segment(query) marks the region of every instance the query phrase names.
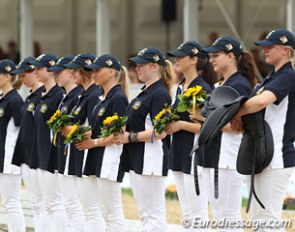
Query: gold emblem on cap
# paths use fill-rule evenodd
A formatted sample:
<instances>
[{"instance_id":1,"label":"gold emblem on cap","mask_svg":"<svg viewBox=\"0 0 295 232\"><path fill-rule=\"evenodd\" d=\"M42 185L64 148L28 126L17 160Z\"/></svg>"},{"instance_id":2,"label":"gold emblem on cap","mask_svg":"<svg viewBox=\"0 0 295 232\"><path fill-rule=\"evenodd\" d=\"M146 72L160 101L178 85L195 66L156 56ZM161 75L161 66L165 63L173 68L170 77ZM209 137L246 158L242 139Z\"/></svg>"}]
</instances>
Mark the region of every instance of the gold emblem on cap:
<instances>
[{"instance_id":1,"label":"gold emblem on cap","mask_svg":"<svg viewBox=\"0 0 295 232\"><path fill-rule=\"evenodd\" d=\"M93 62L89 59L86 59L85 62L86 65L91 65L92 63Z\"/></svg>"},{"instance_id":2,"label":"gold emblem on cap","mask_svg":"<svg viewBox=\"0 0 295 232\"><path fill-rule=\"evenodd\" d=\"M0 117L3 117L4 116L4 112L5 112L3 108L0 108Z\"/></svg>"},{"instance_id":3,"label":"gold emblem on cap","mask_svg":"<svg viewBox=\"0 0 295 232\"><path fill-rule=\"evenodd\" d=\"M280 39L281 43L284 44L288 42L288 38L285 36L281 36Z\"/></svg>"},{"instance_id":4,"label":"gold emblem on cap","mask_svg":"<svg viewBox=\"0 0 295 232\"><path fill-rule=\"evenodd\" d=\"M33 69L31 70L35 69L35 66L34 65L29 65L30 69Z\"/></svg>"},{"instance_id":5,"label":"gold emblem on cap","mask_svg":"<svg viewBox=\"0 0 295 232\"><path fill-rule=\"evenodd\" d=\"M8 66L5 66L5 70L8 72L10 72L12 69L10 65L6 65Z\"/></svg>"},{"instance_id":6,"label":"gold emblem on cap","mask_svg":"<svg viewBox=\"0 0 295 232\"><path fill-rule=\"evenodd\" d=\"M161 59L160 58L158 55L154 55L153 58L154 61L157 62Z\"/></svg>"},{"instance_id":7,"label":"gold emblem on cap","mask_svg":"<svg viewBox=\"0 0 295 232\"><path fill-rule=\"evenodd\" d=\"M113 64L112 60L109 59L104 62L109 66L111 66Z\"/></svg>"},{"instance_id":8,"label":"gold emblem on cap","mask_svg":"<svg viewBox=\"0 0 295 232\"><path fill-rule=\"evenodd\" d=\"M45 56L45 55L46 54L42 54L35 59L39 61Z\"/></svg>"},{"instance_id":9,"label":"gold emblem on cap","mask_svg":"<svg viewBox=\"0 0 295 232\"><path fill-rule=\"evenodd\" d=\"M137 56L143 56L143 54L144 54L146 50L147 50L149 49L145 48L143 49L137 53Z\"/></svg>"},{"instance_id":10,"label":"gold emblem on cap","mask_svg":"<svg viewBox=\"0 0 295 232\"><path fill-rule=\"evenodd\" d=\"M200 52L199 51L196 47L192 48L191 50L193 53L195 55Z\"/></svg>"},{"instance_id":11,"label":"gold emblem on cap","mask_svg":"<svg viewBox=\"0 0 295 232\"><path fill-rule=\"evenodd\" d=\"M48 62L50 66L54 66L55 65L55 61L53 60L51 60Z\"/></svg>"},{"instance_id":12,"label":"gold emblem on cap","mask_svg":"<svg viewBox=\"0 0 295 232\"><path fill-rule=\"evenodd\" d=\"M230 43L226 44L225 46L227 50L227 51L231 51L233 48L232 44Z\"/></svg>"}]
</instances>

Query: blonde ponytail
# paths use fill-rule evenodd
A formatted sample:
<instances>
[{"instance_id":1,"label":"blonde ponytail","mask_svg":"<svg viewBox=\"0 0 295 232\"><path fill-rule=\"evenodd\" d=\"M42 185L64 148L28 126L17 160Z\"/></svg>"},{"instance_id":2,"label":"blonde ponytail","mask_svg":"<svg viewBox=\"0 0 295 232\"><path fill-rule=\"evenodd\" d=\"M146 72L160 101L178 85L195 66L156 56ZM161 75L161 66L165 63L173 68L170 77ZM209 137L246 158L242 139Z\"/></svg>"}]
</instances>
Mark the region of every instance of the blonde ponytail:
<instances>
[{"instance_id":1,"label":"blonde ponytail","mask_svg":"<svg viewBox=\"0 0 295 232\"><path fill-rule=\"evenodd\" d=\"M126 94L127 98L129 98L129 77L128 72L125 66L121 66L121 70L122 71L118 72L118 84L120 84L122 89L125 94Z\"/></svg>"},{"instance_id":2,"label":"blonde ponytail","mask_svg":"<svg viewBox=\"0 0 295 232\"><path fill-rule=\"evenodd\" d=\"M170 96L172 96L172 89L174 82L175 78L176 80L176 75L173 69L172 63L168 60L165 60L165 66L161 71L161 78L164 82L165 86L169 92Z\"/></svg>"}]
</instances>

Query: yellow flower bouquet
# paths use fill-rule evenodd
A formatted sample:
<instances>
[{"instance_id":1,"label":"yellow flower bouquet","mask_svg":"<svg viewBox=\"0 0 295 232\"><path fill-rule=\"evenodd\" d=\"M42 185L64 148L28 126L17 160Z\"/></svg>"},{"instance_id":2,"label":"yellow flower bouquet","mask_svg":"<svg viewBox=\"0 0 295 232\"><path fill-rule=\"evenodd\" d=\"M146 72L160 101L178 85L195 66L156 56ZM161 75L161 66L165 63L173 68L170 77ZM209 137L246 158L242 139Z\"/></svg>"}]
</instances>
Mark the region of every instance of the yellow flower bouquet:
<instances>
[{"instance_id":1,"label":"yellow flower bouquet","mask_svg":"<svg viewBox=\"0 0 295 232\"><path fill-rule=\"evenodd\" d=\"M118 114L116 113L112 116L106 117L103 122L103 126L101 128L101 137L105 139L106 138L110 136L112 134L117 132L120 133L124 133L123 129L121 128L125 125L126 125L128 118L127 116L118 116Z\"/></svg>"},{"instance_id":2,"label":"yellow flower bouquet","mask_svg":"<svg viewBox=\"0 0 295 232\"><path fill-rule=\"evenodd\" d=\"M73 117L72 115L68 115L66 111L61 111L59 108L51 117L47 122L48 127L51 129L54 134L53 143L55 146L56 144L57 133L61 130L60 129L63 127L71 124L71 120Z\"/></svg>"},{"instance_id":3,"label":"yellow flower bouquet","mask_svg":"<svg viewBox=\"0 0 295 232\"><path fill-rule=\"evenodd\" d=\"M75 123L72 127L70 131L67 135L64 141L64 144L72 143L77 140L80 140L84 138L86 132L91 130L92 128L89 126L80 126L79 123Z\"/></svg>"},{"instance_id":4,"label":"yellow flower bouquet","mask_svg":"<svg viewBox=\"0 0 295 232\"><path fill-rule=\"evenodd\" d=\"M155 117L153 121L154 126L154 130L158 133L161 134L166 128L167 124L177 120L180 118L177 114L173 112L170 105L165 104L165 106Z\"/></svg>"},{"instance_id":5,"label":"yellow flower bouquet","mask_svg":"<svg viewBox=\"0 0 295 232\"><path fill-rule=\"evenodd\" d=\"M206 91L202 89L202 86L197 85L194 87L188 88L183 94L179 94L178 97L178 98L180 101L178 105L177 110L178 112L182 112L189 111L191 108L192 110L192 114L196 113L195 112L196 107L202 108L204 106L205 102L209 100L210 96Z\"/></svg>"}]
</instances>

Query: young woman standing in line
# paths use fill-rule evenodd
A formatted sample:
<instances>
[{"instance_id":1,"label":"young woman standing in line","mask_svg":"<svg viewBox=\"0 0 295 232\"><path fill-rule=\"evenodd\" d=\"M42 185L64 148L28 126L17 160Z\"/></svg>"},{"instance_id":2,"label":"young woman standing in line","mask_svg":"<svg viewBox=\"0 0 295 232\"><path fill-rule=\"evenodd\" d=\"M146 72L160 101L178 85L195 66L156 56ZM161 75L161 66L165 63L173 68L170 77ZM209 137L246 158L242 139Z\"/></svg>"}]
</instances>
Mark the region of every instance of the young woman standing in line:
<instances>
[{"instance_id":1,"label":"young woman standing in line","mask_svg":"<svg viewBox=\"0 0 295 232\"><path fill-rule=\"evenodd\" d=\"M0 61L0 89L2 90L2 94L0 97L0 151L0 193L3 198L4 207L6 215L9 232L25 232L25 222L20 200L20 193L21 181L20 168L12 164L11 163L15 147L21 121L21 109L23 105L23 101L16 89L20 88L21 84L20 80L17 79L16 76L10 73L15 69L15 65L13 61L5 59Z\"/></svg>"}]
</instances>

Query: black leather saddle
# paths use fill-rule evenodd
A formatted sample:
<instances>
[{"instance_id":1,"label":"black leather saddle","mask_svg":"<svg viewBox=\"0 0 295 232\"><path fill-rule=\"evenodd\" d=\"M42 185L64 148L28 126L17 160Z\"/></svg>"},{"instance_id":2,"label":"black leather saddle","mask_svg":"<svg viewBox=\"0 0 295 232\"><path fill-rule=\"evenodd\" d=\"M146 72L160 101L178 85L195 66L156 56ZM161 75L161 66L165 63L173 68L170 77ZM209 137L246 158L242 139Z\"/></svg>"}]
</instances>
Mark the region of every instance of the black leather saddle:
<instances>
[{"instance_id":1,"label":"black leather saddle","mask_svg":"<svg viewBox=\"0 0 295 232\"><path fill-rule=\"evenodd\" d=\"M238 155L236 166L239 173L246 175L251 175L251 182L248 201L246 211L247 212L249 211L251 200L253 195L259 204L263 209L265 208L263 204L259 199L255 191L254 184L254 180L255 174L261 173L271 163L274 153L274 148L273 137L271 129L268 124L264 119L263 110L256 113L243 116L242 118L244 126L244 131L243 136L239 150Z\"/></svg>"}]
</instances>

